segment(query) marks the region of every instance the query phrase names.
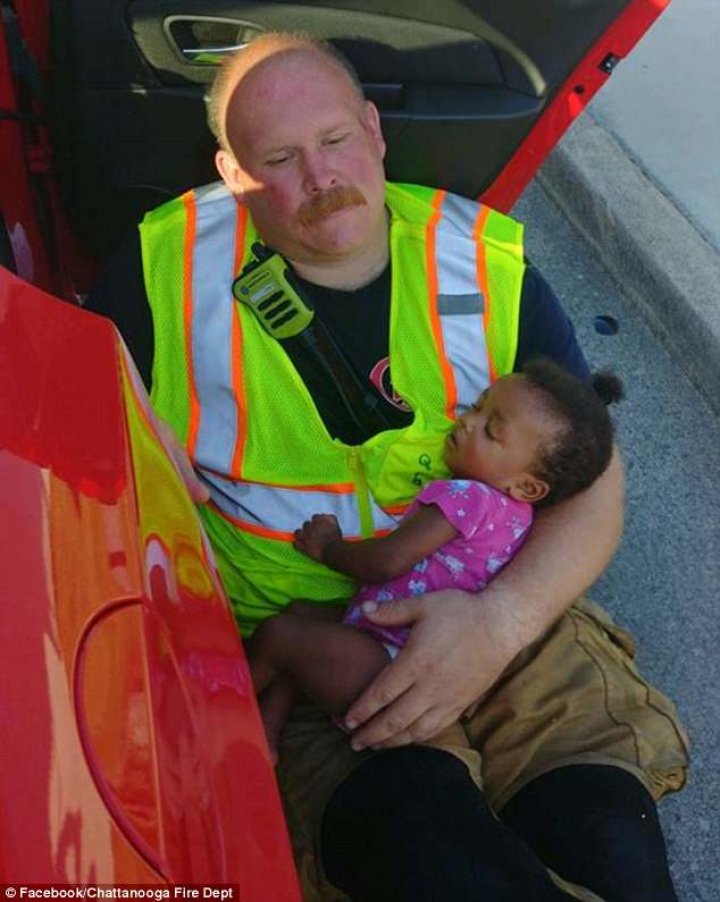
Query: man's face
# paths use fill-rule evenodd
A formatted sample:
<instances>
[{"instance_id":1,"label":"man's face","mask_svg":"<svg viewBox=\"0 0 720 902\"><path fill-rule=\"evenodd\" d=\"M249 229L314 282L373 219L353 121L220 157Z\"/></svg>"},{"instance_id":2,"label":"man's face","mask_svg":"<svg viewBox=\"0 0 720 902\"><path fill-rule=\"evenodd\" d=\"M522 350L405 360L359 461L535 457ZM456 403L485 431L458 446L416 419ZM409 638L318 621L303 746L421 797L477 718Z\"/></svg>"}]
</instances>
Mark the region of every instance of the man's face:
<instances>
[{"instance_id":1,"label":"man's face","mask_svg":"<svg viewBox=\"0 0 720 902\"><path fill-rule=\"evenodd\" d=\"M228 186L246 202L258 231L266 243L294 262L313 263L351 258L385 236L383 155L385 150L376 109L362 101L337 66L317 54L305 51L283 52L265 60L247 72L229 98L226 115L227 137L235 155L228 155L221 165L222 150L218 155L218 165Z\"/></svg>"},{"instance_id":2,"label":"man's face","mask_svg":"<svg viewBox=\"0 0 720 902\"><path fill-rule=\"evenodd\" d=\"M538 403L537 397L521 375L510 375L499 380L483 393L472 410L460 417L455 427L446 440L444 455L445 462L455 476L478 480L507 493L520 500L536 502L547 494L547 485L533 475L534 464L544 446L552 442L561 427Z\"/></svg>"}]
</instances>

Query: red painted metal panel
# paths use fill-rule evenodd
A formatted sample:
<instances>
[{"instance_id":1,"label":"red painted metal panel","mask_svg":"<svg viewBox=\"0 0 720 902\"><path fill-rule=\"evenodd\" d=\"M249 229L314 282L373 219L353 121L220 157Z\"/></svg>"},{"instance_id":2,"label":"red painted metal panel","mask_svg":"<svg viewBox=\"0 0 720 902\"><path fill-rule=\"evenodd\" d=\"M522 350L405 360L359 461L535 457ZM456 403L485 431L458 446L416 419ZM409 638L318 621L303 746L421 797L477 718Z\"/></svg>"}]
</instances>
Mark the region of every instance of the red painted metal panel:
<instances>
[{"instance_id":1,"label":"red painted metal panel","mask_svg":"<svg viewBox=\"0 0 720 902\"><path fill-rule=\"evenodd\" d=\"M0 571L3 575L3 603L0 607L0 683L2 687L3 765L0 769L0 808L3 818L0 847L2 881L77 882L123 879L133 882L154 882L157 877L127 843L102 802L84 762L76 724L73 697L73 657L81 627L102 600L135 590L141 585L137 558L122 538L133 535L134 508L127 472L127 445L120 418L122 410L111 326L42 294L0 268L0 479L3 509L0 518ZM82 365L90 366L82 380Z\"/></svg>"},{"instance_id":2,"label":"red painted metal panel","mask_svg":"<svg viewBox=\"0 0 720 902\"><path fill-rule=\"evenodd\" d=\"M24 278L42 287L50 289L54 286L54 277L47 248L41 234L34 197L31 189L29 165L21 121L9 117L19 113L15 88L11 72L9 55L4 28L0 19L0 109L10 116L0 119L0 213L3 217L15 258L17 272Z\"/></svg>"},{"instance_id":3,"label":"red painted metal panel","mask_svg":"<svg viewBox=\"0 0 720 902\"><path fill-rule=\"evenodd\" d=\"M61 201L53 164L53 150L44 98L24 85L25 108L20 109L18 101L19 86L11 68L6 31L0 18L0 109L11 116L0 118L0 214L5 222L19 275L36 285L74 302L88 291L94 277L95 265L80 247L70 227ZM40 85L47 87L51 82L49 42L50 23L48 0L16 0L13 4L22 38L39 76Z\"/></svg>"},{"instance_id":4,"label":"red painted metal panel","mask_svg":"<svg viewBox=\"0 0 720 902\"><path fill-rule=\"evenodd\" d=\"M156 435L147 399L111 323L51 298L0 268L0 471L4 512L0 520L0 571L6 584L0 614L0 671L4 726L0 795L3 822L0 868L5 881L238 883L244 902L300 899L276 785L240 641L192 502Z\"/></svg>"}]
</instances>

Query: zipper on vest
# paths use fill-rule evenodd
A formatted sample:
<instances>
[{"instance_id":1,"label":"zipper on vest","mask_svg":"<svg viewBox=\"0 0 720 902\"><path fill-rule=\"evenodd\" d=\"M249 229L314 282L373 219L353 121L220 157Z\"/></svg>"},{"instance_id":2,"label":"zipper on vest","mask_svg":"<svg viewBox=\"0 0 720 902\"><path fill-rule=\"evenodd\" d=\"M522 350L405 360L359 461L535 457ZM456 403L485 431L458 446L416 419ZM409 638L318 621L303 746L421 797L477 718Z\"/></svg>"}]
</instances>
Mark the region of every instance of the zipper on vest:
<instances>
[{"instance_id":1,"label":"zipper on vest","mask_svg":"<svg viewBox=\"0 0 720 902\"><path fill-rule=\"evenodd\" d=\"M348 463L355 487L355 493L358 509L361 537L370 539L374 534L374 525L370 497L370 492L359 451L356 447L350 447Z\"/></svg>"}]
</instances>

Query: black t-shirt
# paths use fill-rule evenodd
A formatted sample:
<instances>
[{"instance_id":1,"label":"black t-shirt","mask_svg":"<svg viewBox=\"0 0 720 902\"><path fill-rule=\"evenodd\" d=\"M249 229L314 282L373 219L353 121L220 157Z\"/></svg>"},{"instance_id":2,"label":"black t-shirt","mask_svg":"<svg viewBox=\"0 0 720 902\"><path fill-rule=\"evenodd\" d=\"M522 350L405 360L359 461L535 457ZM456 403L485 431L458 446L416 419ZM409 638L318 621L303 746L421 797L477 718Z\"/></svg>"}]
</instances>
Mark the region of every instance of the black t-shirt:
<instances>
[{"instance_id":1,"label":"black t-shirt","mask_svg":"<svg viewBox=\"0 0 720 902\"><path fill-rule=\"evenodd\" d=\"M370 395L375 399L388 428L399 428L412 422L412 412L392 388L389 360L390 265L374 281L355 291L342 291L314 285L296 276L301 288ZM112 318L123 336L147 387L151 387L154 339L152 319L144 283L140 246L137 235L131 235L112 257L86 302L85 308ZM527 265L522 288L518 342L514 370L519 371L525 362L536 356L549 357L580 378L587 378L589 371L571 323L551 288L535 268ZM363 437L347 433L347 415L330 380L308 370L308 387L330 434L354 444Z\"/></svg>"}]
</instances>

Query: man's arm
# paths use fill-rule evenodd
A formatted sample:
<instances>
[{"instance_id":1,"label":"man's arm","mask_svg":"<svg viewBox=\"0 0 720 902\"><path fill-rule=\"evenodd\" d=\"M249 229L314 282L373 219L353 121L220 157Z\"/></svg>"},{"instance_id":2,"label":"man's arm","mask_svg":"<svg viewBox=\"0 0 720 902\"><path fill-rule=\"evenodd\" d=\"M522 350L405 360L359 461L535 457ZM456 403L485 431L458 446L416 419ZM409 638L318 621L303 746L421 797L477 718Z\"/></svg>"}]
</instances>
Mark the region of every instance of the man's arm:
<instances>
[{"instance_id":1,"label":"man's arm","mask_svg":"<svg viewBox=\"0 0 720 902\"><path fill-rule=\"evenodd\" d=\"M356 541L344 541L335 516L318 514L296 531L294 545L296 549L331 568L365 583L383 583L409 571L414 565L457 535L457 531L436 505L423 505L415 512L402 520L397 529L385 537Z\"/></svg>"},{"instance_id":2,"label":"man's arm","mask_svg":"<svg viewBox=\"0 0 720 902\"><path fill-rule=\"evenodd\" d=\"M617 452L606 472L587 491L539 514L531 532L517 556L480 595L451 591L384 604L373 613L364 605L365 616L384 626L412 625L409 642L396 660L378 677L349 710L344 720L353 733L353 748L388 747L426 740L457 718L471 704L485 693L520 651L539 637L603 571L617 546L622 528L624 472Z\"/></svg>"}]
</instances>

